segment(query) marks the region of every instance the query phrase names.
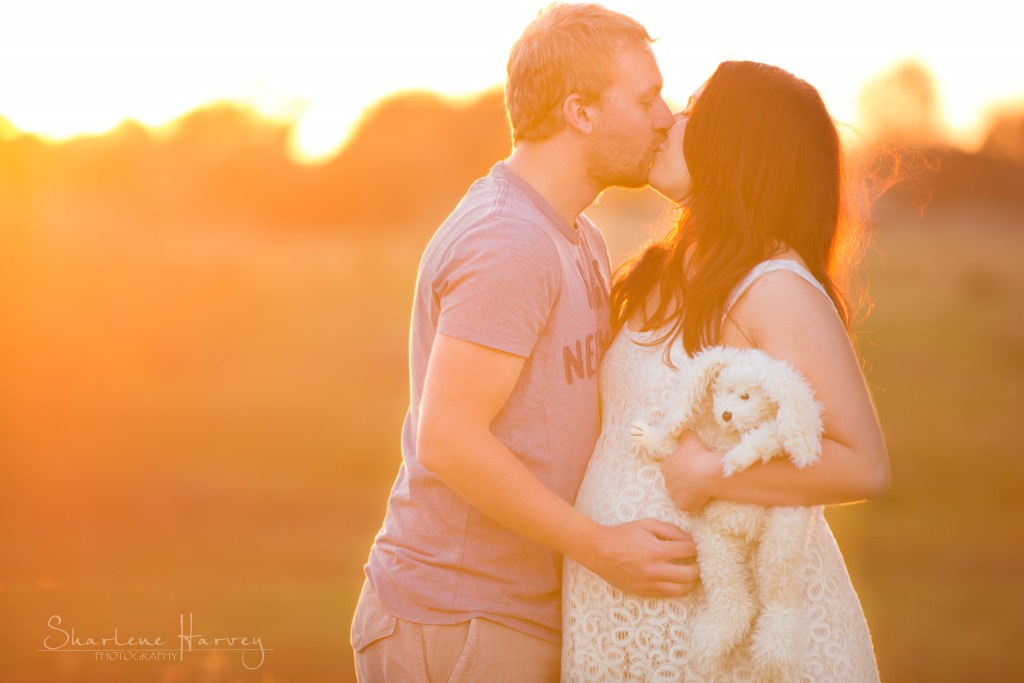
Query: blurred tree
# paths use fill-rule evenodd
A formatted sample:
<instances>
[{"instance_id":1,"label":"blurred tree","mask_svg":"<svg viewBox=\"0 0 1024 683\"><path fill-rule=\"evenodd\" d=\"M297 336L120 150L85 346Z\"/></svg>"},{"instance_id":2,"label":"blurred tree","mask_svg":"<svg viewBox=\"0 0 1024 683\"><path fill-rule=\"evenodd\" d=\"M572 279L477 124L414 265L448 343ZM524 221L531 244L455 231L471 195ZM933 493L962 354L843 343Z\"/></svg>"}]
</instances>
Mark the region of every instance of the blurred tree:
<instances>
[{"instance_id":1,"label":"blurred tree","mask_svg":"<svg viewBox=\"0 0 1024 683\"><path fill-rule=\"evenodd\" d=\"M925 148L945 145L948 135L934 79L926 67L915 61L907 61L899 64L889 71L868 82L861 92L859 103L863 125L869 139L878 142L913 148Z\"/></svg>"},{"instance_id":2,"label":"blurred tree","mask_svg":"<svg viewBox=\"0 0 1024 683\"><path fill-rule=\"evenodd\" d=\"M287 150L290 127L286 124L268 121L249 109L232 103L218 103L197 110L176 121L157 153L166 170L157 177L162 204L177 215L218 219L233 217L265 222L295 220L303 198L297 190L297 176L304 176L309 170L290 161Z\"/></svg>"},{"instance_id":3,"label":"blurred tree","mask_svg":"<svg viewBox=\"0 0 1024 683\"><path fill-rule=\"evenodd\" d=\"M1001 110L995 114L990 125L982 150L986 154L997 157L1002 157L1013 161L1024 167L1024 107L1013 110L1009 109Z\"/></svg>"},{"instance_id":4,"label":"blurred tree","mask_svg":"<svg viewBox=\"0 0 1024 683\"><path fill-rule=\"evenodd\" d=\"M510 149L510 137L504 113L502 91L492 90L469 102L453 102L432 93L422 92L403 93L384 100L367 112L348 144L339 154L322 167L321 185L314 193L322 214L348 226L370 229L385 227L402 229L413 223L435 223L444 217L472 181L486 174L490 166L507 155Z\"/></svg>"},{"instance_id":5,"label":"blurred tree","mask_svg":"<svg viewBox=\"0 0 1024 683\"><path fill-rule=\"evenodd\" d=\"M390 233L423 237L436 228L471 183L509 153L510 139L500 88L461 101L425 92L399 93L370 108L346 145L336 156L320 164L296 164L287 153L291 124L266 120L246 106L217 102L194 111L156 132L130 120L102 135L82 136L56 145L19 131L0 116L0 227L9 246L16 233L22 242L51 230L90 231L122 229L137 233L163 229L205 230L223 226L303 232ZM868 156L879 143L923 151L880 155L883 163L897 164L904 193L915 207L928 202L984 201L1024 208L1024 109L1007 109L994 116L982 151L976 154L943 147L946 138L934 83L924 67L910 61L868 83L861 96L866 140L874 143L858 153ZM652 193L609 192L591 212L607 226L662 219L666 206ZM921 156L920 170L907 166ZM878 174L887 179L891 169L885 166Z\"/></svg>"}]
</instances>

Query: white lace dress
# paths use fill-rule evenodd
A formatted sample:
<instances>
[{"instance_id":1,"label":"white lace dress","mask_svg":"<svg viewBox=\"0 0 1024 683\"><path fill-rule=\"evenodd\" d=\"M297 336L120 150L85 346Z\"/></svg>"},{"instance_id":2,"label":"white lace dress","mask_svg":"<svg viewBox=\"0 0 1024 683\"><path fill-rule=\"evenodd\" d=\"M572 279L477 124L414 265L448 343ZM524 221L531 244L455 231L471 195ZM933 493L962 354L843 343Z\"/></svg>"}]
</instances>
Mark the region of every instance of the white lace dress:
<instances>
[{"instance_id":1,"label":"white lace dress","mask_svg":"<svg viewBox=\"0 0 1024 683\"><path fill-rule=\"evenodd\" d=\"M704 597L700 588L688 597L673 599L648 599L625 594L567 556L564 563L562 682L679 681L698 683L764 680L751 661L748 641L735 649L717 672L697 672L690 662L689 617L701 608ZM578 494L575 506L597 522L609 525L650 517L677 524L679 514L666 491L659 465L638 458L638 447L629 435L628 424L655 400L673 370L663 362L664 346L640 346L637 341L651 341L653 333L635 333L624 327L613 342L601 366L602 431ZM878 674L866 621L837 545L819 506L802 573L810 644L799 668L801 683L878 681ZM789 269L821 289L809 273L793 261L777 260L760 263L736 289L734 301L757 276L772 270ZM677 368L688 361L679 343L670 354Z\"/></svg>"}]
</instances>

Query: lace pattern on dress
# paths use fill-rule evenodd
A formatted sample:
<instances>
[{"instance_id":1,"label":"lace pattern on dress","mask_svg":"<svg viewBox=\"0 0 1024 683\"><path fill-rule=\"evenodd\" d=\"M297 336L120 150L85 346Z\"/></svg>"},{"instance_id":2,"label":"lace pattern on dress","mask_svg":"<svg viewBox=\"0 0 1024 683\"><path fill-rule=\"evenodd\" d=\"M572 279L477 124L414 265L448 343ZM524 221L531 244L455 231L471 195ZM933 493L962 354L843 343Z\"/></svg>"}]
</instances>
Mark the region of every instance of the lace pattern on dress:
<instances>
[{"instance_id":1,"label":"lace pattern on dress","mask_svg":"<svg viewBox=\"0 0 1024 683\"><path fill-rule=\"evenodd\" d=\"M648 599L622 593L568 556L564 559L562 682L671 681L698 683L762 681L750 655L748 638L714 671L697 671L691 662L690 617L704 604L702 590L679 599ZM667 492L659 466L637 456L639 446L630 438L628 426L635 416L664 404L664 393L673 370L663 362L663 346L643 346L636 341L651 341L655 332L635 332L624 326L612 344L601 367L602 431L578 494L576 507L601 524L616 524L648 517L686 526ZM802 574L807 622L810 628L810 645L799 667L799 682L878 682L877 668L866 621L837 544L819 506ZM789 261L773 261L793 266L760 264L741 285L744 290L758 275L782 268L810 277L799 265ZM670 351L671 361L681 369L688 359L679 342ZM733 301L743 291L738 286Z\"/></svg>"}]
</instances>

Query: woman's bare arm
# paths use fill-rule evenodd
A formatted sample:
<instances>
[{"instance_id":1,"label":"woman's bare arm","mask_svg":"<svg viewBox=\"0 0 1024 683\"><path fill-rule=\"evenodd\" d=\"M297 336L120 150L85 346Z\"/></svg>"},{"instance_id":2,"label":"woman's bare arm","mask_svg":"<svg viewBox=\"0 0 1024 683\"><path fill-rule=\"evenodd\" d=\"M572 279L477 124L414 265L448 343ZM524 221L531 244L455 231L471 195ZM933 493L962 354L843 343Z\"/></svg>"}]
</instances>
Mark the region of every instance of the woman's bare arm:
<instances>
[{"instance_id":1,"label":"woman's bare arm","mask_svg":"<svg viewBox=\"0 0 1024 683\"><path fill-rule=\"evenodd\" d=\"M800 277L788 271L774 271L758 278L732 308L732 318L723 328L722 343L731 346L757 348L798 368L814 390L815 396L823 405L822 462L801 470L783 459L753 466L728 478L721 476L720 454L708 452L692 434L664 463L663 470L669 491L680 509L696 510L711 497L764 505L797 505L842 504L881 496L889 485L888 456L877 417L861 369L845 329L828 299Z\"/></svg>"}]
</instances>

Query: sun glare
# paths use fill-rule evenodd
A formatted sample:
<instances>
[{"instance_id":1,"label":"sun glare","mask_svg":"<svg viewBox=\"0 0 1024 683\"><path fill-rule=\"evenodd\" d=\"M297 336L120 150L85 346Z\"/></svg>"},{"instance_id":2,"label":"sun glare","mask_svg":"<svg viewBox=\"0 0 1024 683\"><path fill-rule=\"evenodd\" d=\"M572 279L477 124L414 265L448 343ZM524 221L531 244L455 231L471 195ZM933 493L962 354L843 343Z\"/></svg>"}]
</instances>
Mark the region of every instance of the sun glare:
<instances>
[{"instance_id":1,"label":"sun glare","mask_svg":"<svg viewBox=\"0 0 1024 683\"><path fill-rule=\"evenodd\" d=\"M484 3L394 1L327 3L315 0L237 4L225 0L125 1L32 0L7 7L0 30L0 58L6 67L0 115L16 128L54 139L108 130L128 117L156 127L208 102L228 99L246 103L268 118L295 123L291 150L299 159L314 160L334 154L368 105L389 94L404 89L427 89L454 96L471 94L502 82L508 47L544 2L537 0ZM933 71L950 130L969 139L990 101L1024 97L1024 81L1017 66L1024 62L1024 44L1013 34L1024 14L1015 4L991 0L929 7L926 14L912 2L763 3L749 0L691 4L625 1L604 3L639 19L659 38L656 46L670 99L680 101L724 59L747 58L781 65L817 85L837 118L855 123L858 95L865 81L901 59L916 58ZM971 45L969 50L951 49L951 45Z\"/></svg>"}]
</instances>

